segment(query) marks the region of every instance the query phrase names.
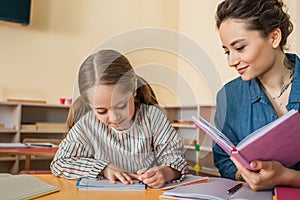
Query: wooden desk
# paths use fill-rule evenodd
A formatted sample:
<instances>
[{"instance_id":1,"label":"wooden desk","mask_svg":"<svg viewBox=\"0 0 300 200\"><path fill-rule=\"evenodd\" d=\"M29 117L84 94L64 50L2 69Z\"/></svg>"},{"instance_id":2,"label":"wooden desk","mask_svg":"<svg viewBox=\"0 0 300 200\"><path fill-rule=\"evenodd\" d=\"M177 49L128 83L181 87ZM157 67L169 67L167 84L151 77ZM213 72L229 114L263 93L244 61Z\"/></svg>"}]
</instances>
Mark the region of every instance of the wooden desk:
<instances>
[{"instance_id":1,"label":"wooden desk","mask_svg":"<svg viewBox=\"0 0 300 200\"><path fill-rule=\"evenodd\" d=\"M76 180L70 180L62 178L58 178L51 174L45 174L41 175L33 175L36 177L46 182L59 188L61 191L40 197L38 200L65 200L63 199L80 200L82 199L87 200L97 200L101 199L118 200L124 199L133 200L159 199L159 195L163 193L163 191L148 190L142 191L102 191L82 190L78 190L76 184Z\"/></svg>"},{"instance_id":2,"label":"wooden desk","mask_svg":"<svg viewBox=\"0 0 300 200\"><path fill-rule=\"evenodd\" d=\"M54 147L56 148L0 148L0 156L6 156L15 155L20 156L24 155L25 157L25 170L29 170L30 168L31 156L45 156L53 158L58 148Z\"/></svg>"}]
</instances>

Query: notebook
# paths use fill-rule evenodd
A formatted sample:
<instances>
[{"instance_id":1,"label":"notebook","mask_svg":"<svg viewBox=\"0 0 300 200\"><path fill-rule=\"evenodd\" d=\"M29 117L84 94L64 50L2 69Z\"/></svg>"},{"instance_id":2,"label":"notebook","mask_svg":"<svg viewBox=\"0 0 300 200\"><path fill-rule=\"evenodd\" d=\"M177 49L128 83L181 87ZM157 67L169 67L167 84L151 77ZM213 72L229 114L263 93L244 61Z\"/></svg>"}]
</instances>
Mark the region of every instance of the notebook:
<instances>
[{"instance_id":1,"label":"notebook","mask_svg":"<svg viewBox=\"0 0 300 200\"><path fill-rule=\"evenodd\" d=\"M33 176L25 174L17 175L4 174L0 174L0 189L1 187L0 198L2 200L12 200L27 199L31 199L59 191L59 189L58 188L43 181Z\"/></svg>"},{"instance_id":2,"label":"notebook","mask_svg":"<svg viewBox=\"0 0 300 200\"><path fill-rule=\"evenodd\" d=\"M85 178L86 177L79 179L76 184L79 190L145 190L146 188L144 184L142 183L138 183L140 182L136 180L135 179L134 184L124 184L119 181L118 181L114 184L112 184L109 180L105 179L97 179Z\"/></svg>"},{"instance_id":3,"label":"notebook","mask_svg":"<svg viewBox=\"0 0 300 200\"><path fill-rule=\"evenodd\" d=\"M300 161L300 154L298 142L300 139L300 122L300 116L298 111L294 110L290 110L289 112L272 122L250 134L245 138L236 146L221 132L203 118L192 117L192 119L195 123L197 127L201 129L215 142L229 155L234 157L245 167L250 170L252 169L249 163L253 160L276 160L283 164L284 166L289 167Z\"/></svg>"},{"instance_id":4,"label":"notebook","mask_svg":"<svg viewBox=\"0 0 300 200\"><path fill-rule=\"evenodd\" d=\"M124 184L118 181L117 182L116 184L112 184L109 180L105 179L97 180L99 179L82 178L77 181L77 187L81 190L145 190L146 188L144 184L143 183L139 183L139 181L135 181L135 184ZM174 188L178 186L182 186L186 185L199 183L208 181L208 177L196 176L188 174L185 177L182 181L178 182L170 183L166 183L164 187L160 188L153 188L147 187L148 189L153 190L166 190Z\"/></svg>"},{"instance_id":5,"label":"notebook","mask_svg":"<svg viewBox=\"0 0 300 200\"><path fill-rule=\"evenodd\" d=\"M178 187L165 192L159 197L162 199L190 199L213 200L243 199L248 200L272 200L272 190L260 191L256 192L251 190L248 184L242 184L244 185L233 194L229 195L226 191L240 182L232 180L223 178L210 178L208 182L207 182L185 186Z\"/></svg>"}]
</instances>

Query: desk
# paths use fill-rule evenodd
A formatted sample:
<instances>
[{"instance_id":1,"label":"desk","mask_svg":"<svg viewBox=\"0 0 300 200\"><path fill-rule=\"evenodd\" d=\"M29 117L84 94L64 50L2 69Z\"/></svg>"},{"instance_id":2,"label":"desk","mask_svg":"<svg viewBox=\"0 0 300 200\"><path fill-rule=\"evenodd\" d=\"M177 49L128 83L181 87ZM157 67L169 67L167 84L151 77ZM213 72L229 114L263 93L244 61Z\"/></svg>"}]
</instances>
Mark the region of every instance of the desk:
<instances>
[{"instance_id":1,"label":"desk","mask_svg":"<svg viewBox=\"0 0 300 200\"><path fill-rule=\"evenodd\" d=\"M32 156L45 156L53 158L58 148L56 147L54 148L0 148L0 155L3 156L15 155L20 156L24 155L25 157L25 170L29 170L30 168L31 155Z\"/></svg>"},{"instance_id":2,"label":"desk","mask_svg":"<svg viewBox=\"0 0 300 200\"><path fill-rule=\"evenodd\" d=\"M66 200L64 199L79 200L83 199L86 200L97 200L101 199L118 200L124 199L133 200L159 199L159 195L163 193L163 191L150 190L140 191L102 191L82 190L78 190L76 184L76 180L70 180L62 178L59 178L51 174L34 175L34 176L50 184L59 188L61 191L40 197L38 200Z\"/></svg>"}]
</instances>

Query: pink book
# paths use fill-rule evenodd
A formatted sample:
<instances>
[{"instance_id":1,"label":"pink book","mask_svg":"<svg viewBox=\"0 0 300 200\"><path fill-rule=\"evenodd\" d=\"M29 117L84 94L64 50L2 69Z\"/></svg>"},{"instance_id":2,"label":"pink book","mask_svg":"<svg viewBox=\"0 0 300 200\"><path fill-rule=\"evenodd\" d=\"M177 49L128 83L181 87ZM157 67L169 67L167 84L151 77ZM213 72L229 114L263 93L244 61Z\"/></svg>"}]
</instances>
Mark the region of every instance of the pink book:
<instances>
[{"instance_id":1,"label":"pink book","mask_svg":"<svg viewBox=\"0 0 300 200\"><path fill-rule=\"evenodd\" d=\"M283 187L275 187L274 189L275 195L277 200L295 200L299 199L300 195L300 188Z\"/></svg>"},{"instance_id":2,"label":"pink book","mask_svg":"<svg viewBox=\"0 0 300 200\"><path fill-rule=\"evenodd\" d=\"M290 110L289 112L274 121L255 131L242 140L237 146L234 146L230 140L220 131L200 116L200 119L193 116L192 119L198 128L199 128L203 131L215 142L229 155L234 157L245 167L250 170L252 169L249 163L253 160L262 160L266 161L271 160L276 160L282 163L284 166L289 167L300 161L300 153L299 149L300 139L300 116L298 111L294 110Z\"/></svg>"}]
</instances>

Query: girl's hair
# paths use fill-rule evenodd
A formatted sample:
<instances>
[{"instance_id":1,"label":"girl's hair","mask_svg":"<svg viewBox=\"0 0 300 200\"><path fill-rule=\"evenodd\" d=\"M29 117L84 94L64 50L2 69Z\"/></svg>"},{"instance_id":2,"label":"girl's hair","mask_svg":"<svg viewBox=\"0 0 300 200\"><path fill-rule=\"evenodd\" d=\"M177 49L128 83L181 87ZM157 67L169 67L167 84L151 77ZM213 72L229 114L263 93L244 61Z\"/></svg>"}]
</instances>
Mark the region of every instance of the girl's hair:
<instances>
[{"instance_id":1,"label":"girl's hair","mask_svg":"<svg viewBox=\"0 0 300 200\"><path fill-rule=\"evenodd\" d=\"M150 85L141 77L137 76L128 60L125 56L114 50L101 50L96 53L89 56L83 63L80 68L78 76L78 81L79 89L82 99L86 102L90 103L87 94L89 89L96 86L101 85L114 85L118 84L124 92L127 91L136 91L135 102L135 107L138 108L141 104L158 105L157 99Z\"/></svg>"},{"instance_id":2,"label":"girl's hair","mask_svg":"<svg viewBox=\"0 0 300 200\"><path fill-rule=\"evenodd\" d=\"M228 19L238 19L246 21L246 30L256 30L260 32L261 36L265 38L278 27L282 33L282 39L279 47L283 50L283 49L287 42L287 38L293 29L293 25L290 20L290 16L284 11L285 6L282 0L225 0L218 5L216 13L216 25L218 29L219 29L222 22Z\"/></svg>"},{"instance_id":3,"label":"girl's hair","mask_svg":"<svg viewBox=\"0 0 300 200\"><path fill-rule=\"evenodd\" d=\"M80 118L90 110L90 109L89 105L84 102L81 97L80 95L72 104L69 109L69 110L66 122L66 129L67 127L66 133L69 132L69 131L77 121L79 121ZM66 136L65 134L64 137Z\"/></svg>"}]
</instances>

